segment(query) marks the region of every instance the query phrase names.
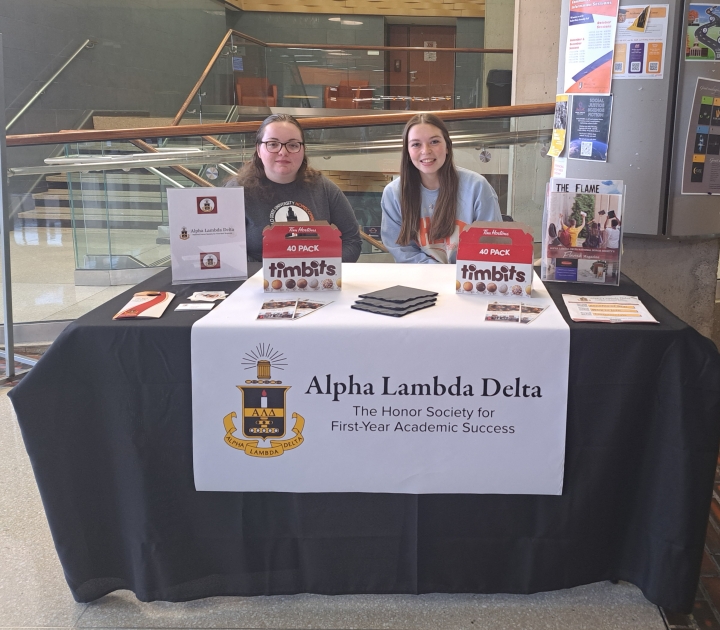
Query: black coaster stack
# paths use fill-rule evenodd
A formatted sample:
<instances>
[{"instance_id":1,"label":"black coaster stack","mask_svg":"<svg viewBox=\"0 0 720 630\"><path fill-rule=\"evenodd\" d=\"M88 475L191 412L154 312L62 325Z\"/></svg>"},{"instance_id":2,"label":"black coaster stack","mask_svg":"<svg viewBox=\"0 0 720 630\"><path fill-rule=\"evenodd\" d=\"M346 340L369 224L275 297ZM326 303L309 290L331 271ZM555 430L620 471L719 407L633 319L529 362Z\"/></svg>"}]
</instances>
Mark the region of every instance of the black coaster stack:
<instances>
[{"instance_id":1,"label":"black coaster stack","mask_svg":"<svg viewBox=\"0 0 720 630\"><path fill-rule=\"evenodd\" d=\"M435 306L437 293L398 285L393 287L358 296L361 298L354 303L351 308L394 317L401 317L412 312Z\"/></svg>"}]
</instances>

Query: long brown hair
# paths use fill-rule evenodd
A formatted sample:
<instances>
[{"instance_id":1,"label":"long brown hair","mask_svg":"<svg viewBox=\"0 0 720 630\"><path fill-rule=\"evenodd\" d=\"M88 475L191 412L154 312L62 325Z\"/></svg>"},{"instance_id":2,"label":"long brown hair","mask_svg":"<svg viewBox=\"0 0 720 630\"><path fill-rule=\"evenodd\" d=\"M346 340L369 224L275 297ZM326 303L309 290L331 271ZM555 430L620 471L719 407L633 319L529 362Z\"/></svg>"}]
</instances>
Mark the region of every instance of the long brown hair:
<instances>
[{"instance_id":1,"label":"long brown hair","mask_svg":"<svg viewBox=\"0 0 720 630\"><path fill-rule=\"evenodd\" d=\"M246 163L237 174L226 183L233 183L249 188L266 185L269 181L265 173L264 166L258 152L258 148L263 138L266 127L275 122L281 123L286 122L295 126L300 134L300 139L303 143L303 159L296 175L295 181L311 181L319 176L320 172L309 166L305 149L305 138L304 131L297 120L291 115L283 113L276 113L266 118L261 124L256 133L255 149L251 160Z\"/></svg>"},{"instance_id":2,"label":"long brown hair","mask_svg":"<svg viewBox=\"0 0 720 630\"><path fill-rule=\"evenodd\" d=\"M403 133L403 143L400 176L401 195L400 202L402 223L397 245L408 245L412 241L418 239L421 209L421 174L412 162L409 153L408 141L410 129L417 124L429 124L439 128L446 143L447 151L446 159L438 172L440 186L437 200L430 224L429 240L433 242L450 236L455 228L456 213L459 183L453 160L452 142L447 129L442 120L432 113L421 113L412 117L405 126Z\"/></svg>"}]
</instances>

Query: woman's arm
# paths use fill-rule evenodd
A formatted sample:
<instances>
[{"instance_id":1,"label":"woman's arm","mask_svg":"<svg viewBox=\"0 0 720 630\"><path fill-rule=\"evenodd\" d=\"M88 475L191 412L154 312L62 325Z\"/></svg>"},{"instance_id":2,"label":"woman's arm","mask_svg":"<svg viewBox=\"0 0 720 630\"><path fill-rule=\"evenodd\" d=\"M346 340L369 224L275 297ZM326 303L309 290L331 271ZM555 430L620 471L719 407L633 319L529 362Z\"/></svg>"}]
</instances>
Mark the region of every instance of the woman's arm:
<instances>
[{"instance_id":1,"label":"woman's arm","mask_svg":"<svg viewBox=\"0 0 720 630\"><path fill-rule=\"evenodd\" d=\"M341 233L342 245L342 262L357 262L361 251L362 241L360 236L358 223L353 208L341 190L333 183L327 180L326 188L328 192L328 198L330 213L330 223L335 224Z\"/></svg>"},{"instance_id":2,"label":"woman's arm","mask_svg":"<svg viewBox=\"0 0 720 630\"><path fill-rule=\"evenodd\" d=\"M414 242L406 246L401 246L396 243L401 230L401 213L398 197L392 188L393 184L390 184L384 188L381 202L382 212L382 218L381 237L384 244L392 255L397 263L437 263L439 262L424 252Z\"/></svg>"}]
</instances>

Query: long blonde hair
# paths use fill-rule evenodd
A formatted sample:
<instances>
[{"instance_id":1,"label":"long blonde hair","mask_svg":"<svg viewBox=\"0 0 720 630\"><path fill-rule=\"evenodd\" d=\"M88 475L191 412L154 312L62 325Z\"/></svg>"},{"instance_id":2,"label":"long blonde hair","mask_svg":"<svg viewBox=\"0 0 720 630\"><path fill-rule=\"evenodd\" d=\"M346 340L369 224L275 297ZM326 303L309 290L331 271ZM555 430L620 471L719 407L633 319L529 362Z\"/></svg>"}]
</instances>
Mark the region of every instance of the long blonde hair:
<instances>
[{"instance_id":1,"label":"long blonde hair","mask_svg":"<svg viewBox=\"0 0 720 630\"><path fill-rule=\"evenodd\" d=\"M410 129L417 124L429 124L439 128L446 143L447 151L446 159L438 172L440 185L437 202L430 223L429 240L433 242L449 237L455 228L459 182L453 159L452 143L447 128L441 119L430 113L421 113L412 117L405 126L403 133L403 143L400 173L401 185L400 205L401 209L401 228L397 244L408 245L413 240L417 241L420 223L421 205L421 174L412 162L409 153L408 140Z\"/></svg>"}]
</instances>

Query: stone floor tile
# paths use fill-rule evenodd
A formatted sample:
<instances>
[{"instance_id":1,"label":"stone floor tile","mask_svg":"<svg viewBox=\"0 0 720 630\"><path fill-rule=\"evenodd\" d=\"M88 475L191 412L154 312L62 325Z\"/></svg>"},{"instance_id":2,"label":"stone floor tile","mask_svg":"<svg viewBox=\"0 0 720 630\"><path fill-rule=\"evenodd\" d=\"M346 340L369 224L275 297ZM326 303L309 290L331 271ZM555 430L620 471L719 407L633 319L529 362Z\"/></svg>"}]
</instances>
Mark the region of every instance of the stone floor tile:
<instances>
[{"instance_id":1,"label":"stone floor tile","mask_svg":"<svg viewBox=\"0 0 720 630\"><path fill-rule=\"evenodd\" d=\"M185 603L140 603L130 592L117 592L90 604L78 623L81 628L187 628L344 629L438 630L442 629L505 630L585 630L664 630L665 626L658 608L645 600L638 588L626 583L615 585L605 582L566 590L530 595L448 595L444 594L383 596L379 595L329 596L307 595L242 598L237 597L213 598Z\"/></svg>"},{"instance_id":2,"label":"stone floor tile","mask_svg":"<svg viewBox=\"0 0 720 630\"><path fill-rule=\"evenodd\" d=\"M707 528L705 545L711 554L720 554L720 535L709 521Z\"/></svg>"},{"instance_id":3,"label":"stone floor tile","mask_svg":"<svg viewBox=\"0 0 720 630\"><path fill-rule=\"evenodd\" d=\"M693 621L689 615L663 610L666 622L668 626L671 630L695 630L695 626L693 625Z\"/></svg>"},{"instance_id":4,"label":"stone floor tile","mask_svg":"<svg viewBox=\"0 0 720 630\"><path fill-rule=\"evenodd\" d=\"M0 628L21 628L41 626L64 627L73 626L87 606L74 602L64 578L63 572L56 554L24 444L7 394L8 388L2 388L0 395L0 559Z\"/></svg>"}]
</instances>

